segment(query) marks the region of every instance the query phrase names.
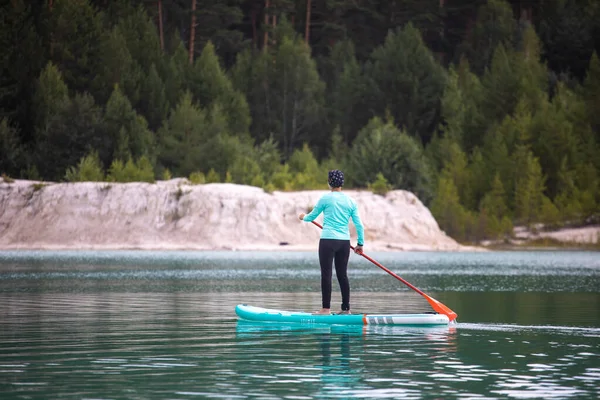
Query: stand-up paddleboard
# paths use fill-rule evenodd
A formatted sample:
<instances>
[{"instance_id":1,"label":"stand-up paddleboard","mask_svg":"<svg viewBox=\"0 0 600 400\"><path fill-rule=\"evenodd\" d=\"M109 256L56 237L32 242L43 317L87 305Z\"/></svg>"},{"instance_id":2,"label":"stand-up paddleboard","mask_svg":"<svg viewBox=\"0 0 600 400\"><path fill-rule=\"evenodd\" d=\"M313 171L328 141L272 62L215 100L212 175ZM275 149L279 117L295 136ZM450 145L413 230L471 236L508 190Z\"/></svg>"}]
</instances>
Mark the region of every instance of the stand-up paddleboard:
<instances>
[{"instance_id":1,"label":"stand-up paddleboard","mask_svg":"<svg viewBox=\"0 0 600 400\"><path fill-rule=\"evenodd\" d=\"M437 326L449 324L449 319L446 315L433 313L413 314L370 314L316 315L305 312L270 309L243 304L238 304L235 309L237 315L241 318L246 320L268 322L310 324L325 324L356 325L392 325L415 326Z\"/></svg>"}]
</instances>

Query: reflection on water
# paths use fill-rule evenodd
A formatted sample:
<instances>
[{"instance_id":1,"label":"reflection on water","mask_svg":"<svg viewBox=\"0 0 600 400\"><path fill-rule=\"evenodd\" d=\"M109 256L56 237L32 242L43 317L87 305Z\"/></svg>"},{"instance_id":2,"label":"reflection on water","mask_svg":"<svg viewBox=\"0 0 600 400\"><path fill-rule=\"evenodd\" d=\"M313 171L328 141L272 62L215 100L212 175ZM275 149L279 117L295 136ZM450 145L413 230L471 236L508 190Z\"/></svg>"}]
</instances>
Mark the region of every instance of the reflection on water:
<instances>
[{"instance_id":1,"label":"reflection on water","mask_svg":"<svg viewBox=\"0 0 600 400\"><path fill-rule=\"evenodd\" d=\"M400 370L414 366L411 355L424 355L427 359L440 357L445 353L456 353L456 327L407 328L390 326L321 326L311 328L290 324L238 321L236 327L238 346L242 347L251 371L241 376L251 387L266 382L285 382L296 387L304 387L304 393L314 398L346 398L402 396L412 393L419 396L420 391L414 388L411 382L402 383L397 377L384 377L390 373L389 367ZM387 382L393 382L394 388L380 388ZM264 368L268 363L270 372L267 376Z\"/></svg>"},{"instance_id":2,"label":"reflection on water","mask_svg":"<svg viewBox=\"0 0 600 400\"><path fill-rule=\"evenodd\" d=\"M346 398L418 398L433 396L444 398L457 397L478 397L486 393L497 398L588 398L597 398L600 369L597 363L600 358L600 329L592 328L531 327L464 324L442 328L363 327L320 327L316 329L284 324L246 322L240 321L237 325L238 344L252 349L248 363L263 372L242 375L249 385L257 384L262 380L276 381L284 376L287 382L296 386L319 382L318 392L311 393L311 397ZM294 349L274 351L278 344L294 343ZM288 362L299 358L297 351L307 357L302 363ZM595 345L586 343L586 338L595 338ZM271 364L267 375L264 365ZM553 336L553 341L544 341Z\"/></svg>"},{"instance_id":3,"label":"reflection on water","mask_svg":"<svg viewBox=\"0 0 600 400\"><path fill-rule=\"evenodd\" d=\"M290 324L265 324L238 320L233 309L238 302L291 310L312 310L320 307L320 295L313 255L284 254L281 262L274 256L255 255L245 258L221 252L215 255L156 253L156 259L133 252L120 264L114 253L56 254L46 261L41 254L0 254L0 392L5 399L88 398L164 399L169 398L298 398L598 398L600 394L600 295L597 291L600 267L584 253L555 255L545 268L540 262L528 266L529 257L518 253L514 259L503 253L494 272L489 266L493 256L451 256L449 261L437 253L427 262L427 254L387 255L384 264L409 271L412 282L459 313L459 323L448 327L342 326L309 327ZM378 286L382 280L395 281L378 270L362 264L355 267L352 302L355 312L419 312L427 305L420 296L397 286ZM472 283L480 281L484 287L502 286L500 290L471 290ZM533 290L522 288L528 276ZM412 259L417 267L408 267L405 257ZM333 303L339 302L339 293L334 291ZM582 274L571 274L569 267Z\"/></svg>"},{"instance_id":4,"label":"reflection on water","mask_svg":"<svg viewBox=\"0 0 600 400\"><path fill-rule=\"evenodd\" d=\"M258 384L266 378L270 381L276 381L284 377L288 383L305 386L311 397L346 398L404 396L411 394L419 395L420 391L413 388L413 384L407 381L405 386L397 377L384 378L389 371L390 356L401 355L394 362L394 368L401 370L413 364L408 355L418 349L418 353L437 357L443 354L456 352L456 326L426 328L385 326L325 326L309 328L300 325L238 321L236 328L238 342L238 346L244 346L246 351L252 348L248 364L262 371L266 362L274 364L274 369L281 371L269 375L249 373L245 378L250 385ZM281 351L273 351L274 342L281 343L288 348ZM377 388L386 382L393 382L394 388ZM289 360L295 360L304 356L303 362L288 363ZM379 358L384 365L378 366L374 359ZM387 372L379 375L378 370ZM318 382L317 388L311 388ZM293 342L293 350L289 345Z\"/></svg>"}]
</instances>

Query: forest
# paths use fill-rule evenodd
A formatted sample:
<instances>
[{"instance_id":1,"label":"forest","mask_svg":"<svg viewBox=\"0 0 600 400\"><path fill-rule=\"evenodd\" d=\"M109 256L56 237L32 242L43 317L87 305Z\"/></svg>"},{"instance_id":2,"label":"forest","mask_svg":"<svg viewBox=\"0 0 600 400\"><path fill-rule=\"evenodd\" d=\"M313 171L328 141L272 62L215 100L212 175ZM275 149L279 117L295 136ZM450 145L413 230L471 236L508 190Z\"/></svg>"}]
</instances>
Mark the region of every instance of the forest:
<instances>
[{"instance_id":1,"label":"forest","mask_svg":"<svg viewBox=\"0 0 600 400\"><path fill-rule=\"evenodd\" d=\"M429 207L443 231L463 243L507 237L516 225L556 227L600 223L600 4L595 0L34 0L9 0L1 7L0 28L0 172L4 181L27 179L54 182L100 181L113 182L147 181L186 177L193 183L228 182L263 187L266 191L325 189L328 169L337 168L346 172L346 188L371 190L380 194L393 189L411 190Z\"/></svg>"}]
</instances>

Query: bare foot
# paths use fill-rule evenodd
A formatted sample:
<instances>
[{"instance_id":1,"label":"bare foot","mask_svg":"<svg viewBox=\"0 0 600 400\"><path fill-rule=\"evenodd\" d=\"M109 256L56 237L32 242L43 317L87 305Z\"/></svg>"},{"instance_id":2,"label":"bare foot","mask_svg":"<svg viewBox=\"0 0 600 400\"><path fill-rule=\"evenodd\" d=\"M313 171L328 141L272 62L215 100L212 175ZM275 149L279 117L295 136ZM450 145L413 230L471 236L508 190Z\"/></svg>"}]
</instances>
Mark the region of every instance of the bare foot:
<instances>
[{"instance_id":1,"label":"bare foot","mask_svg":"<svg viewBox=\"0 0 600 400\"><path fill-rule=\"evenodd\" d=\"M337 315L347 315L351 314L351 311L349 310L343 310L339 312L338 311Z\"/></svg>"},{"instance_id":2,"label":"bare foot","mask_svg":"<svg viewBox=\"0 0 600 400\"><path fill-rule=\"evenodd\" d=\"M321 310L313 313L313 315L330 315L331 313L330 309L322 308Z\"/></svg>"}]
</instances>

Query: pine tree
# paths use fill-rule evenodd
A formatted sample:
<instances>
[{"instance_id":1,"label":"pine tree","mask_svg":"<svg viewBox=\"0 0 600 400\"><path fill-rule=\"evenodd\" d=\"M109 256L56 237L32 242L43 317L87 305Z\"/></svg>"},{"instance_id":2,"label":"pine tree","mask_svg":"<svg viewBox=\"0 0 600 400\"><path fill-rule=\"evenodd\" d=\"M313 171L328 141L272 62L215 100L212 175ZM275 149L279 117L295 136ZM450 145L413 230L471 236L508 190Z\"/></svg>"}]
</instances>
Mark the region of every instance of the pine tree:
<instances>
[{"instance_id":1,"label":"pine tree","mask_svg":"<svg viewBox=\"0 0 600 400\"><path fill-rule=\"evenodd\" d=\"M140 101L140 110L147 120L150 130L155 131L159 128L168 115L169 107L166 92L165 85L158 72L154 64L152 64L149 70L148 76L142 81Z\"/></svg>"},{"instance_id":2,"label":"pine tree","mask_svg":"<svg viewBox=\"0 0 600 400\"><path fill-rule=\"evenodd\" d=\"M284 37L278 47L274 56L274 65L270 75L272 87L272 103L279 115L278 121L280 128L277 132L277 137L282 146L284 157L287 158L292 154L293 150L304 142L312 142L317 135L313 133L313 129L317 127L323 99L324 85L317 72L315 62L311 59L309 49L301 40Z\"/></svg>"},{"instance_id":3,"label":"pine tree","mask_svg":"<svg viewBox=\"0 0 600 400\"><path fill-rule=\"evenodd\" d=\"M456 142L450 143L448 151L448 159L445 160L442 174L452 179L454 185L457 189L461 203L464 207L474 209L474 200L471 192L472 190L472 179L468 165L467 156Z\"/></svg>"},{"instance_id":4,"label":"pine tree","mask_svg":"<svg viewBox=\"0 0 600 400\"><path fill-rule=\"evenodd\" d=\"M468 168L468 175L470 179L469 191L470 195L469 202L464 204L471 210L476 210L482 199L489 189L493 179L488 176L493 176L494 172L499 176L498 172L491 171L487 161L484 157L482 149L476 146L471 153Z\"/></svg>"},{"instance_id":5,"label":"pine tree","mask_svg":"<svg viewBox=\"0 0 600 400\"><path fill-rule=\"evenodd\" d=\"M38 169L43 179L58 180L63 179L67 168L75 165L80 159L94 150L102 148L103 144L102 129L102 115L101 110L95 103L91 95L87 94L82 95L76 94L73 99L65 99L59 105L56 114L49 119L39 133L35 151Z\"/></svg>"},{"instance_id":6,"label":"pine tree","mask_svg":"<svg viewBox=\"0 0 600 400\"><path fill-rule=\"evenodd\" d=\"M515 155L515 217L523 224L529 225L539 220L543 200L544 184L545 179L538 161L531 152L524 147L520 147Z\"/></svg>"},{"instance_id":7,"label":"pine tree","mask_svg":"<svg viewBox=\"0 0 600 400\"><path fill-rule=\"evenodd\" d=\"M240 6L241 0L197 0L196 21L197 25L195 33L195 51L202 49L210 42L214 44L216 52L226 65L231 65L234 60L234 55L241 50L244 40L242 32L234 28L242 21L243 15Z\"/></svg>"},{"instance_id":8,"label":"pine tree","mask_svg":"<svg viewBox=\"0 0 600 400\"><path fill-rule=\"evenodd\" d=\"M75 2L68 0L55 0L52 5L49 22L50 44L50 59L60 70L69 89L78 92L90 91L92 87L92 80L101 63L99 55L99 47L102 31L100 15L88 0L83 0Z\"/></svg>"},{"instance_id":9,"label":"pine tree","mask_svg":"<svg viewBox=\"0 0 600 400\"><path fill-rule=\"evenodd\" d=\"M182 95L185 91L189 90L190 68L187 59L187 52L183 43L176 35L175 44L175 49L168 61L164 80L165 84L165 90L168 103L172 108L179 103Z\"/></svg>"},{"instance_id":10,"label":"pine tree","mask_svg":"<svg viewBox=\"0 0 600 400\"><path fill-rule=\"evenodd\" d=\"M504 0L488 0L486 4L480 7L478 11L476 20L472 32L461 46L461 50L468 58L470 63L477 74L481 75L490 64L495 50L500 44L505 48L509 48L513 47L516 40L517 26L510 4Z\"/></svg>"},{"instance_id":11,"label":"pine tree","mask_svg":"<svg viewBox=\"0 0 600 400\"><path fill-rule=\"evenodd\" d=\"M304 142L311 144L327 139L321 130L322 107L325 87L318 74L314 60L310 57L310 50L302 39L286 36L290 30L289 24L282 20L274 34L276 47L253 56L249 51L239 55L232 74L235 87L245 93L253 116L251 131L253 137L258 141L263 141L271 137L280 145L284 159L288 159L296 148L300 147Z\"/></svg>"},{"instance_id":12,"label":"pine tree","mask_svg":"<svg viewBox=\"0 0 600 400\"><path fill-rule=\"evenodd\" d=\"M539 61L540 55L539 41L532 28L528 28L525 32L522 47L518 52L500 45L496 48L491 64L490 69L486 71L482 79L483 90L481 100L481 112L487 122L486 128L508 116L517 112L517 106L522 101L524 107L531 111L536 109L547 99L548 81L548 75L546 69Z\"/></svg>"},{"instance_id":13,"label":"pine tree","mask_svg":"<svg viewBox=\"0 0 600 400\"><path fill-rule=\"evenodd\" d=\"M546 172L547 178L546 185L547 193L553 199L559 191L559 179L558 175L561 168L561 163L566 168L573 169L580 161L582 151L579 139L574 131L573 124L569 121L561 104L561 96L555 96L551 104L546 103L538 109L533 121L532 132L533 139L532 144L532 148L539 160L542 169Z\"/></svg>"},{"instance_id":14,"label":"pine tree","mask_svg":"<svg viewBox=\"0 0 600 400\"><path fill-rule=\"evenodd\" d=\"M228 121L217 103L208 110L202 109L193 103L191 92L186 92L177 106L172 112L159 131L159 152L158 159L161 167L168 169L176 176L188 176L193 172L208 172L213 168L219 176L224 177L239 155L246 144L228 134Z\"/></svg>"},{"instance_id":15,"label":"pine tree","mask_svg":"<svg viewBox=\"0 0 600 400\"><path fill-rule=\"evenodd\" d=\"M143 156L153 159L154 155L154 134L148 129L146 120L141 116L136 113L128 99L121 91L118 85L116 85L106 105L104 117L104 121L107 137L111 138L113 145L109 153L104 156L112 157L104 160L119 159L126 160L130 157L137 159Z\"/></svg>"},{"instance_id":16,"label":"pine tree","mask_svg":"<svg viewBox=\"0 0 600 400\"><path fill-rule=\"evenodd\" d=\"M551 70L557 75L569 75L574 77L579 81L584 79L587 65L587 61L594 48L594 25L600 16L598 9L594 10L590 7L584 7L579 0L567 0L565 1L555 1L541 8L540 22L538 30L544 46L544 58Z\"/></svg>"},{"instance_id":17,"label":"pine tree","mask_svg":"<svg viewBox=\"0 0 600 400\"><path fill-rule=\"evenodd\" d=\"M98 74L95 80L95 88L101 103L107 102L115 85L119 86L130 100L133 105L138 103L140 96L140 85L143 74L141 67L133 58L128 48L126 40L120 27L117 25L103 35L100 45L100 56L102 61L99 67Z\"/></svg>"},{"instance_id":18,"label":"pine tree","mask_svg":"<svg viewBox=\"0 0 600 400\"><path fill-rule=\"evenodd\" d=\"M435 196L430 207L432 213L439 225L441 229L445 231L448 235L459 241L464 241L468 235L467 218L467 213L460 203L458 192L452 181L452 178L444 174L439 178Z\"/></svg>"},{"instance_id":19,"label":"pine tree","mask_svg":"<svg viewBox=\"0 0 600 400\"><path fill-rule=\"evenodd\" d=\"M49 62L41 73L37 83L33 101L34 108L36 116L36 121L35 125L38 130L43 129L46 125L47 121L56 115L62 104L69 96L67 87L63 80L62 75L55 65Z\"/></svg>"},{"instance_id":20,"label":"pine tree","mask_svg":"<svg viewBox=\"0 0 600 400\"><path fill-rule=\"evenodd\" d=\"M502 45L499 45L494 52L490 67L485 73L482 79L483 92L482 99L482 112L488 123L500 120L506 116L512 114L520 92L519 87L520 83L516 76L513 66L513 54Z\"/></svg>"},{"instance_id":21,"label":"pine tree","mask_svg":"<svg viewBox=\"0 0 600 400\"><path fill-rule=\"evenodd\" d=\"M21 157L23 150L22 144L20 143L18 130L14 127L10 125L7 118L0 118L0 175L5 174L16 176L19 167L22 163Z\"/></svg>"},{"instance_id":22,"label":"pine tree","mask_svg":"<svg viewBox=\"0 0 600 400\"><path fill-rule=\"evenodd\" d=\"M139 4L136 8L132 7L131 11L122 16L118 21L117 26L123 37L125 43L133 61L139 65L144 74L149 74L152 65L159 66L162 61L162 51L160 45L160 41L155 23L151 20L143 7Z\"/></svg>"},{"instance_id":23,"label":"pine tree","mask_svg":"<svg viewBox=\"0 0 600 400\"><path fill-rule=\"evenodd\" d=\"M32 106L32 96L35 91L35 83L47 61L48 54L44 47L44 39L37 24L36 8L27 1L23 0L12 0L9 5L6 1L2 7L0 22L0 118L9 118L12 124L19 127L19 134L25 142L30 142L33 137L35 119L33 115L35 110Z\"/></svg>"},{"instance_id":24,"label":"pine tree","mask_svg":"<svg viewBox=\"0 0 600 400\"><path fill-rule=\"evenodd\" d=\"M423 202L428 203L432 196L433 188L433 182L432 169L419 142L404 131L400 131L391 121L385 122L376 117L369 122L359 133L350 150L346 167L349 171L349 183L362 187L366 187L368 183L375 181L378 173L382 173L389 183L396 189L402 189L414 192Z\"/></svg>"},{"instance_id":25,"label":"pine tree","mask_svg":"<svg viewBox=\"0 0 600 400\"><path fill-rule=\"evenodd\" d=\"M600 59L598 56L597 52L594 52L590 60L588 71L582 88L582 94L587 104L588 116L590 122L596 134L596 143L600 143L600 95L599 97L600 89Z\"/></svg>"},{"instance_id":26,"label":"pine tree","mask_svg":"<svg viewBox=\"0 0 600 400\"><path fill-rule=\"evenodd\" d=\"M479 205L479 211L495 217L499 221L508 214L508 208L506 204L506 194L499 174L496 174L492 183L490 191L485 194Z\"/></svg>"},{"instance_id":27,"label":"pine tree","mask_svg":"<svg viewBox=\"0 0 600 400\"><path fill-rule=\"evenodd\" d=\"M200 162L197 158L198 148L201 146L203 137L203 130L206 124L206 111L199 108L192 103L192 97L188 91L181 99L177 106L171 112L170 116L164 123L158 134L159 138L159 161L163 167L169 169L175 177L187 176L191 173L197 171L202 171Z\"/></svg>"},{"instance_id":28,"label":"pine tree","mask_svg":"<svg viewBox=\"0 0 600 400\"><path fill-rule=\"evenodd\" d=\"M367 94L365 80L362 73L362 69L355 56L354 46L350 40L336 44L333 48L331 58L332 62L331 69L331 78L325 80L330 84L327 93L329 99L328 104L330 108L331 127L338 127L344 143L348 144L353 141L360 127L368 123L369 115L364 104L363 96Z\"/></svg>"},{"instance_id":29,"label":"pine tree","mask_svg":"<svg viewBox=\"0 0 600 400\"><path fill-rule=\"evenodd\" d=\"M472 142L463 136L465 135L465 119L467 114L468 100L459 86L458 74L452 66L448 72L448 77L441 103L441 114L444 119L445 125L443 126L444 136L460 142L464 146L465 142Z\"/></svg>"},{"instance_id":30,"label":"pine tree","mask_svg":"<svg viewBox=\"0 0 600 400\"><path fill-rule=\"evenodd\" d=\"M201 54L196 60L192 69L190 83L193 96L196 101L203 107L209 107L214 103L220 104L229 121L229 132L240 135L247 133L250 123L250 114L248 104L242 93L234 89L230 80L226 74L222 69L212 43L208 42Z\"/></svg>"},{"instance_id":31,"label":"pine tree","mask_svg":"<svg viewBox=\"0 0 600 400\"><path fill-rule=\"evenodd\" d=\"M273 97L274 95L273 83L274 77L271 71L273 62L272 56L266 52L252 53L249 49L238 54L235 64L231 71L231 77L234 87L245 95L250 109L250 113L252 117L252 121L250 129L252 137L259 142L265 141L272 137L279 146L280 136L275 134L280 128L280 124L277 119L280 115L277 109L277 105Z\"/></svg>"},{"instance_id":32,"label":"pine tree","mask_svg":"<svg viewBox=\"0 0 600 400\"><path fill-rule=\"evenodd\" d=\"M389 33L383 45L375 49L366 68L366 74L373 84L370 100L374 103L370 107L375 115L385 115L386 109L390 112L398 126L406 128L410 134L420 138L425 143L429 141L438 122L440 110L440 102L446 82L446 74L444 70L435 60L431 52L425 45L418 30L408 23L402 30L397 30Z\"/></svg>"}]
</instances>

